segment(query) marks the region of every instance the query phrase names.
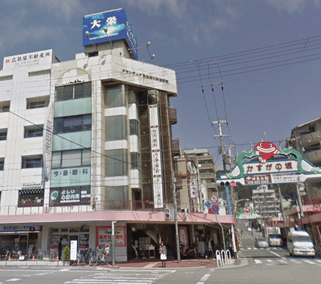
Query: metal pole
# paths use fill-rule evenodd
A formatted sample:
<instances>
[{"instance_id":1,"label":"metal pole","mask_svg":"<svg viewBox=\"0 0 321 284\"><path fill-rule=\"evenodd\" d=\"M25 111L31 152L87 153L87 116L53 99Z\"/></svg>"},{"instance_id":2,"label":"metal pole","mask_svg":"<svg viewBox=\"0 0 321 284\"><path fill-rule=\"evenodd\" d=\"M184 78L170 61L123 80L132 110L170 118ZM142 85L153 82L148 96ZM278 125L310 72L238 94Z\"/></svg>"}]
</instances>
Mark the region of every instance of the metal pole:
<instances>
[{"instance_id":1,"label":"metal pole","mask_svg":"<svg viewBox=\"0 0 321 284\"><path fill-rule=\"evenodd\" d=\"M112 221L112 266L115 266L115 224L118 222L116 221Z\"/></svg>"},{"instance_id":2,"label":"metal pole","mask_svg":"<svg viewBox=\"0 0 321 284\"><path fill-rule=\"evenodd\" d=\"M226 250L225 241L224 230L222 224L218 221L217 214L218 213L215 213L216 217L216 222L220 225L222 233L223 244L224 250L225 252Z\"/></svg>"},{"instance_id":3,"label":"metal pole","mask_svg":"<svg viewBox=\"0 0 321 284\"><path fill-rule=\"evenodd\" d=\"M226 186L225 190L226 188L226 197L228 204L228 209L229 215L232 215L231 208L230 200L229 191L229 186Z\"/></svg>"},{"instance_id":4,"label":"metal pole","mask_svg":"<svg viewBox=\"0 0 321 284\"><path fill-rule=\"evenodd\" d=\"M175 229L176 245L177 257L177 261L178 263L181 261L180 256L179 237L178 232L178 226L177 209L177 202L176 189L175 182L176 184L176 179L174 175L174 173L172 173L172 181L173 181L172 185L173 193L174 209L174 213Z\"/></svg>"}]
</instances>

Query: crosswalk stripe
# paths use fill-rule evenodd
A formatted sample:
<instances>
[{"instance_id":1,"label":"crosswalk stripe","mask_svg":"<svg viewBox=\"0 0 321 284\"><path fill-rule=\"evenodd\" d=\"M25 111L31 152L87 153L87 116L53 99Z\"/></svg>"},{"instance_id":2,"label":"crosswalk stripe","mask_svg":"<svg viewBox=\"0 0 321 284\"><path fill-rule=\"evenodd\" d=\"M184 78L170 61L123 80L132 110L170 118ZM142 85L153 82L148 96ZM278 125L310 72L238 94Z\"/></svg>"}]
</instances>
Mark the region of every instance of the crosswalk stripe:
<instances>
[{"instance_id":1,"label":"crosswalk stripe","mask_svg":"<svg viewBox=\"0 0 321 284\"><path fill-rule=\"evenodd\" d=\"M253 260L257 263L255 264L261 264L262 262L260 260L256 259Z\"/></svg>"}]
</instances>

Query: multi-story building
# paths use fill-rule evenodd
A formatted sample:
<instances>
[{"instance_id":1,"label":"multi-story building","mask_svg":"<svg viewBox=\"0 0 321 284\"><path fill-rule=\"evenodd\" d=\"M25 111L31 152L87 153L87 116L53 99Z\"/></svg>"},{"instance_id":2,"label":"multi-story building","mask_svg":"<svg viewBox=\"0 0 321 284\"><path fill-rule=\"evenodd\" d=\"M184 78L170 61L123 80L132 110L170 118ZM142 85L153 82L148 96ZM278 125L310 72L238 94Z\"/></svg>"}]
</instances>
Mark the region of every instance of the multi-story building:
<instances>
[{"instance_id":1,"label":"multi-story building","mask_svg":"<svg viewBox=\"0 0 321 284\"><path fill-rule=\"evenodd\" d=\"M305 183L297 184L297 194L298 206L295 207L286 212L290 223L305 229L308 230L316 245L317 252L321 255L321 193L320 178L308 178ZM293 128L291 132L291 138L287 141L287 146L299 151L303 158L312 164L317 167L321 167L321 117L320 117L313 120Z\"/></svg>"},{"instance_id":2,"label":"multi-story building","mask_svg":"<svg viewBox=\"0 0 321 284\"><path fill-rule=\"evenodd\" d=\"M217 185L215 182L216 176L216 172L215 167L214 160L212 156L207 149L195 149L193 150L185 150L185 152L190 160L194 161L194 162L198 167L201 180L201 183L205 182L208 192L209 196L213 194L218 194L218 190Z\"/></svg>"},{"instance_id":3,"label":"multi-story building","mask_svg":"<svg viewBox=\"0 0 321 284\"><path fill-rule=\"evenodd\" d=\"M57 250L59 241L65 246L76 239L79 249L98 247L115 240L116 261L124 261L137 257L154 257L158 254L157 245L161 239L175 251L175 232L174 219L165 219L164 208L173 203L173 155L179 153L178 140L172 138L171 125L177 122L175 109L170 106L170 98L178 96L175 71L138 60L137 53L136 37L124 9L84 16L83 35L84 52L76 55L75 61L55 62L52 50L48 50L4 58L3 68L0 72L0 174L1 187L0 246L8 248L18 247L28 253L34 248L43 251ZM180 241L190 246L195 240L194 230L205 230L205 225L215 222L215 216L193 216L194 212L178 212ZM236 222L231 216L224 216L219 222L229 224Z\"/></svg>"},{"instance_id":4,"label":"multi-story building","mask_svg":"<svg viewBox=\"0 0 321 284\"><path fill-rule=\"evenodd\" d=\"M269 219L272 219L272 217L277 217L280 212L281 212L280 205L280 201L278 197L276 195L275 190L270 188L269 189L267 185L262 185L257 188L258 189L252 190L252 199L254 203L254 209L261 217L263 219L266 221Z\"/></svg>"}]
</instances>

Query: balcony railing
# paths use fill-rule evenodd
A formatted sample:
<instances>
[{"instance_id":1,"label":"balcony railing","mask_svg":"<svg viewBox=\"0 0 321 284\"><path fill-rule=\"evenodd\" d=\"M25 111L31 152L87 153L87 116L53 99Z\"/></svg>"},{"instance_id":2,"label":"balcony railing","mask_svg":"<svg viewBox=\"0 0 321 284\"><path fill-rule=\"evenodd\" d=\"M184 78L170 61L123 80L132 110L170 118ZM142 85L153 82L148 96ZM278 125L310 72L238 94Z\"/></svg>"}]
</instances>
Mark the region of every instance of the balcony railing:
<instances>
[{"instance_id":1,"label":"balcony railing","mask_svg":"<svg viewBox=\"0 0 321 284\"><path fill-rule=\"evenodd\" d=\"M169 120L170 124L176 124L177 122L177 112L176 108L172 107L169 107Z\"/></svg>"},{"instance_id":2,"label":"balcony railing","mask_svg":"<svg viewBox=\"0 0 321 284\"><path fill-rule=\"evenodd\" d=\"M30 205L26 206L10 205L0 207L0 215L4 216L17 215L49 214L68 213L90 212L99 211L139 211L160 212L164 212L165 208L174 208L174 203L164 203L164 208L154 208L154 202L150 201L141 201L119 200L107 200L109 201L98 202L90 203L92 202L82 203L67 203L54 205L50 206L46 203L44 206L35 204L31 206ZM178 212L181 212L181 210L188 208L190 213L200 212L197 205L179 203L177 204Z\"/></svg>"},{"instance_id":3,"label":"balcony railing","mask_svg":"<svg viewBox=\"0 0 321 284\"><path fill-rule=\"evenodd\" d=\"M180 154L179 141L179 139L173 138L172 139L172 154L176 155L174 154L178 155Z\"/></svg>"}]
</instances>

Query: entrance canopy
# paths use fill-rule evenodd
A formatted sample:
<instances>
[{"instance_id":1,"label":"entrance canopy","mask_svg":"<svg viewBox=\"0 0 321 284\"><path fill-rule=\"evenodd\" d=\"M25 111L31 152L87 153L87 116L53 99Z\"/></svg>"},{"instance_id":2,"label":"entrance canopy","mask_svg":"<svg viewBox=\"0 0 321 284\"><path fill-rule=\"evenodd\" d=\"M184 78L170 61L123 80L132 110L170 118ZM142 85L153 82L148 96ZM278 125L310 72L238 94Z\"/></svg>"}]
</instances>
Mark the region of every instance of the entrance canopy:
<instances>
[{"instance_id":1,"label":"entrance canopy","mask_svg":"<svg viewBox=\"0 0 321 284\"><path fill-rule=\"evenodd\" d=\"M321 169L313 165L302 157L299 151L292 149L278 149L273 142L260 142L254 147L254 151L243 153L237 157L237 164L229 173L223 174L215 182L223 186L233 185L234 183L238 183L242 185L280 184L291 183L300 183L304 182L309 178L321 178Z\"/></svg>"}]
</instances>

